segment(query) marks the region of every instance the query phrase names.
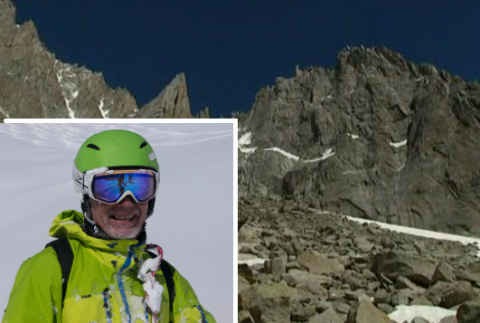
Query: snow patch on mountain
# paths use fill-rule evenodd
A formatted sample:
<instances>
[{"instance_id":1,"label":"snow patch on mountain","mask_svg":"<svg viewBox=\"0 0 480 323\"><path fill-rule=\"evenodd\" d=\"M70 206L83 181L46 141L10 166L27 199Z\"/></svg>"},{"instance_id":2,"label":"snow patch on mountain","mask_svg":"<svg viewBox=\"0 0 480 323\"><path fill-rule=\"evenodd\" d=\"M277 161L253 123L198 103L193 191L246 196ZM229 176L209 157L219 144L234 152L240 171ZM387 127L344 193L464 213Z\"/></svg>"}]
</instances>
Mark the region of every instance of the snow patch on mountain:
<instances>
[{"instance_id":1,"label":"snow patch on mountain","mask_svg":"<svg viewBox=\"0 0 480 323\"><path fill-rule=\"evenodd\" d=\"M313 159L306 160L302 161L306 163L311 163L325 160L326 159L335 155L335 151L334 153L333 148L330 148L326 150L321 157Z\"/></svg>"},{"instance_id":2,"label":"snow patch on mountain","mask_svg":"<svg viewBox=\"0 0 480 323\"><path fill-rule=\"evenodd\" d=\"M266 148L263 150L268 151L272 151L277 152L283 155L288 158L297 161L301 159L297 156L287 152L277 147L272 147L270 148Z\"/></svg>"},{"instance_id":3,"label":"snow patch on mountain","mask_svg":"<svg viewBox=\"0 0 480 323\"><path fill-rule=\"evenodd\" d=\"M238 142L238 146L241 152L248 154L254 153L256 151L257 147L246 147L252 144L251 143L252 134L253 133L249 132L244 134L239 138Z\"/></svg>"},{"instance_id":4,"label":"snow patch on mountain","mask_svg":"<svg viewBox=\"0 0 480 323\"><path fill-rule=\"evenodd\" d=\"M100 101L100 102L98 107L103 118L105 118L105 119L109 117L109 114L110 110L104 110L104 99L103 97Z\"/></svg>"},{"instance_id":5,"label":"snow patch on mountain","mask_svg":"<svg viewBox=\"0 0 480 323\"><path fill-rule=\"evenodd\" d=\"M75 81L76 75L72 70L71 66L56 60L55 65L57 80L62 92L63 97L67 108L69 112L69 118L75 118L75 113L71 107L71 103L78 97L79 93L78 87Z\"/></svg>"},{"instance_id":6,"label":"snow patch on mountain","mask_svg":"<svg viewBox=\"0 0 480 323\"><path fill-rule=\"evenodd\" d=\"M390 144L390 146L397 148L404 146L407 144L407 139L404 140L399 142L392 142L388 143Z\"/></svg>"}]
</instances>

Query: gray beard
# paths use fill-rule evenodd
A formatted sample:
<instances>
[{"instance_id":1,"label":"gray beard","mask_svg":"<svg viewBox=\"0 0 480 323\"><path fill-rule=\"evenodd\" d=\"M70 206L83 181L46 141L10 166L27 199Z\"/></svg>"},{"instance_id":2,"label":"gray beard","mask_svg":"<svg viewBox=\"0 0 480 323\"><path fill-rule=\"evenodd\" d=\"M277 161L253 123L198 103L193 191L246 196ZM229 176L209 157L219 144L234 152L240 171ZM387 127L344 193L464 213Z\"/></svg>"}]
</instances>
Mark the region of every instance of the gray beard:
<instances>
[{"instance_id":1,"label":"gray beard","mask_svg":"<svg viewBox=\"0 0 480 323\"><path fill-rule=\"evenodd\" d=\"M112 238L110 239L115 239L119 240L124 239L132 239L136 237L139 233L141 229L142 228L132 228L130 232L125 233L121 234L116 234L115 230L106 224L105 223L105 228L106 234ZM98 225L96 226L101 229Z\"/></svg>"}]
</instances>

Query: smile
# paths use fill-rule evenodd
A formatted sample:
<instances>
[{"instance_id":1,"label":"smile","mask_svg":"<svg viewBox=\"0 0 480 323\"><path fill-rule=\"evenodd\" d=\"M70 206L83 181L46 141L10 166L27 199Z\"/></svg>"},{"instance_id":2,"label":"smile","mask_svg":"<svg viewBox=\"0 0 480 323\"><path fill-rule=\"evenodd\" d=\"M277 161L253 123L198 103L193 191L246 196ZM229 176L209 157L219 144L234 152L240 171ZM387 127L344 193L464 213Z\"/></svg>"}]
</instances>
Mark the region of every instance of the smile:
<instances>
[{"instance_id":1,"label":"smile","mask_svg":"<svg viewBox=\"0 0 480 323\"><path fill-rule=\"evenodd\" d=\"M113 215L109 217L114 219L118 220L129 220L136 216L133 214L129 215Z\"/></svg>"}]
</instances>

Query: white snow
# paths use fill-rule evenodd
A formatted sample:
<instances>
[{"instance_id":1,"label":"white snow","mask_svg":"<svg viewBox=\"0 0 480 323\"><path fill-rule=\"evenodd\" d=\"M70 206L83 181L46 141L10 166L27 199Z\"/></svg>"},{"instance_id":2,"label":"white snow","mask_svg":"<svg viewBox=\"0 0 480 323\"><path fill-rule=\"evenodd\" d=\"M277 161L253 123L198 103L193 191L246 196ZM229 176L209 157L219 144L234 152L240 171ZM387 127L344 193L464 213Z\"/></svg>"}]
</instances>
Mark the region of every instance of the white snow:
<instances>
[{"instance_id":1,"label":"white snow","mask_svg":"<svg viewBox=\"0 0 480 323\"><path fill-rule=\"evenodd\" d=\"M152 312L156 314L160 312L161 303L162 299L162 294L164 290L163 286L159 284L157 280L151 276L147 276L147 280L143 285L145 292L147 293L146 302L148 306L152 311Z\"/></svg>"},{"instance_id":2,"label":"white snow","mask_svg":"<svg viewBox=\"0 0 480 323\"><path fill-rule=\"evenodd\" d=\"M305 160L302 160L300 157L286 151L280 148L276 147L272 147L270 148L266 148L263 150L268 151L272 151L277 152L281 154L290 159L297 161L301 161L305 163L311 163L321 161L333 156L335 153L332 148L327 149L322 155L322 156L317 158Z\"/></svg>"},{"instance_id":3,"label":"white snow","mask_svg":"<svg viewBox=\"0 0 480 323\"><path fill-rule=\"evenodd\" d=\"M137 278L138 278L143 281L146 281L146 276L148 272L154 272L158 270L159 262L159 261L158 257L149 259L146 260L141 262L140 268L138 272Z\"/></svg>"},{"instance_id":4,"label":"white snow","mask_svg":"<svg viewBox=\"0 0 480 323\"><path fill-rule=\"evenodd\" d=\"M98 107L103 118L105 119L109 117L109 110L106 110L102 109L104 108L104 99L103 97L100 101L100 102Z\"/></svg>"},{"instance_id":5,"label":"white snow","mask_svg":"<svg viewBox=\"0 0 480 323\"><path fill-rule=\"evenodd\" d=\"M258 265L262 265L264 264L266 260L264 259L262 259L252 255L245 255L239 254L238 257L238 264L246 264L250 267L251 267L258 264Z\"/></svg>"},{"instance_id":6,"label":"white snow","mask_svg":"<svg viewBox=\"0 0 480 323\"><path fill-rule=\"evenodd\" d=\"M146 293L146 303L153 313L159 313L160 311L162 296L164 289L158 282L151 274L150 272L156 272L159 266L160 256L155 257L141 262L137 277L144 282L143 287Z\"/></svg>"},{"instance_id":7,"label":"white snow","mask_svg":"<svg viewBox=\"0 0 480 323\"><path fill-rule=\"evenodd\" d=\"M451 234L420 229L409 227L391 224L384 223L370 220L351 217L347 216L348 219L356 222L363 223L375 223L381 227L386 229L411 235L416 236L431 238L439 240L456 241L463 243L465 245L473 244L476 245L480 245L480 238L474 238ZM477 257L480 257L480 251L477 253Z\"/></svg>"},{"instance_id":8,"label":"white snow","mask_svg":"<svg viewBox=\"0 0 480 323\"><path fill-rule=\"evenodd\" d=\"M239 138L238 143L238 145L241 152L248 154L253 153L256 151L257 147L246 147L252 144L251 143L252 134L253 133L249 132L244 134Z\"/></svg>"},{"instance_id":9,"label":"white snow","mask_svg":"<svg viewBox=\"0 0 480 323\"><path fill-rule=\"evenodd\" d=\"M407 139L404 140L400 142L390 142L389 144L393 147L398 148L403 146L407 144Z\"/></svg>"},{"instance_id":10,"label":"white snow","mask_svg":"<svg viewBox=\"0 0 480 323\"><path fill-rule=\"evenodd\" d=\"M307 163L311 163L321 161L326 159L334 155L333 148L329 148L323 153L321 157L305 160L298 156L288 152L278 147L271 147L269 148L264 148L263 151L271 151L279 153L288 158L295 161L301 161ZM238 145L240 151L246 154L250 154L255 152L259 147L247 147L251 145L252 133L248 132L242 135L238 140ZM244 131L242 128L240 131Z\"/></svg>"},{"instance_id":11,"label":"white snow","mask_svg":"<svg viewBox=\"0 0 480 323\"><path fill-rule=\"evenodd\" d=\"M75 80L76 74L72 71L72 67L57 60L56 60L54 65L57 72L56 73L58 83L61 89L64 100L69 113L69 118L75 118L75 113L71 107L71 103L78 97L79 93Z\"/></svg>"},{"instance_id":12,"label":"white snow","mask_svg":"<svg viewBox=\"0 0 480 323\"><path fill-rule=\"evenodd\" d=\"M251 141L252 133L250 132L243 134L242 136L238 141L239 147L240 145L243 146L250 145L251 143Z\"/></svg>"},{"instance_id":13,"label":"white snow","mask_svg":"<svg viewBox=\"0 0 480 323\"><path fill-rule=\"evenodd\" d=\"M294 155L283 150L277 147L273 147L264 149L266 151L274 151L279 153L290 159L297 161L300 159L298 156Z\"/></svg>"},{"instance_id":14,"label":"white snow","mask_svg":"<svg viewBox=\"0 0 480 323\"><path fill-rule=\"evenodd\" d=\"M335 152L333 152L333 148L330 148L326 150L321 157L314 159L306 160L302 161L306 163L311 163L321 161L333 156L334 154L335 156Z\"/></svg>"},{"instance_id":15,"label":"white snow","mask_svg":"<svg viewBox=\"0 0 480 323\"><path fill-rule=\"evenodd\" d=\"M9 153L0 153L0 203L2 207L0 214L0 244L6 248L14 243L16 248L0 266L0 318L3 314L17 271L23 261L40 251L51 240L48 231L55 216L65 210L73 209L80 210L80 203L73 187L71 175L72 163L81 144L91 135L107 129L125 129L134 131L144 136L154 148L161 170L161 180L154 213L147 223L147 242L160 245L163 249L165 259L175 267L191 284L202 305L213 314L218 322L232 322L234 285L234 231L234 155L237 151L233 144L235 134L233 124L217 123L164 123L134 123L129 119L127 123L112 124L108 123L81 124L71 123L29 124L0 124L0 151Z\"/></svg>"},{"instance_id":16,"label":"white snow","mask_svg":"<svg viewBox=\"0 0 480 323\"><path fill-rule=\"evenodd\" d=\"M430 323L438 323L444 318L450 316L455 316L456 311L432 306L414 305L410 306L400 305L395 308L395 311L388 315L390 319L398 323L403 323L406 321L409 323L416 317L421 317L425 319Z\"/></svg>"}]
</instances>

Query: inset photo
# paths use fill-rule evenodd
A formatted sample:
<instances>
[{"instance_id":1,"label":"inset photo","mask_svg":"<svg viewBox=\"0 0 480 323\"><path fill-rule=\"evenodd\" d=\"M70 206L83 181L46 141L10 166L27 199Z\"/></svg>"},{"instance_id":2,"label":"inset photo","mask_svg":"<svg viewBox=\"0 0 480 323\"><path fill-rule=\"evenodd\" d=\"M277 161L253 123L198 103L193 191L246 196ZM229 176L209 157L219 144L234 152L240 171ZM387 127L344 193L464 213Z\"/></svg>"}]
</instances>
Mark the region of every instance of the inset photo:
<instances>
[{"instance_id":1,"label":"inset photo","mask_svg":"<svg viewBox=\"0 0 480 323\"><path fill-rule=\"evenodd\" d=\"M0 309L5 309L2 322L232 322L234 298L234 252L236 200L236 160L237 120L213 121L160 121L156 123L135 123L125 120L118 123L17 123L0 124L0 193L0 242L8 256L0 267Z\"/></svg>"}]
</instances>

